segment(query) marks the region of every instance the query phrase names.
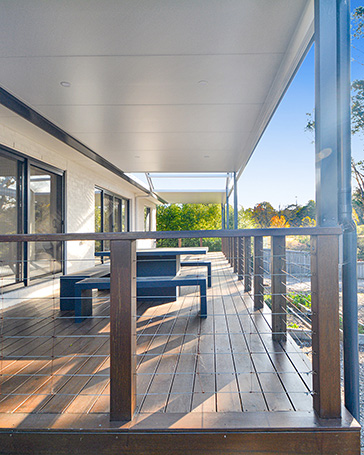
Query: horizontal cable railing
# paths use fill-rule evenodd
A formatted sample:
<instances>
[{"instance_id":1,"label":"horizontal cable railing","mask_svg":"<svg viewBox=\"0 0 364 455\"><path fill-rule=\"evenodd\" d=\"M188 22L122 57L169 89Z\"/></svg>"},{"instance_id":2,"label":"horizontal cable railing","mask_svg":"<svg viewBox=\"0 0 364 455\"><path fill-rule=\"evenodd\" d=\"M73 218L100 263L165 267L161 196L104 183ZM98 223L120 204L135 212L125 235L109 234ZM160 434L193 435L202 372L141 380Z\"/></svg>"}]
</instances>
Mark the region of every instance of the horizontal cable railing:
<instances>
[{"instance_id":1,"label":"horizontal cable railing","mask_svg":"<svg viewBox=\"0 0 364 455\"><path fill-rule=\"evenodd\" d=\"M319 295L318 286L337 277L338 260L329 255L341 231L336 228L279 229L215 231L81 234L43 234L0 236L0 241L22 245L39 244L27 262L20 257L10 259L0 258L0 314L1 326L0 349L0 412L108 412L113 420L131 419L135 412L187 412L200 409L245 411L298 410L313 408L320 414L321 401L338 390L322 390L323 368L332 368L333 360L324 356L327 333L317 335L318 320L322 318L335 329L335 304L328 310L325 296ZM218 238L213 247L221 250L208 252L199 246L178 248L136 249L135 239L187 239ZM300 256L289 248L291 240L296 235L306 235L306 251ZM316 258L328 254L331 266L330 277L322 276ZM64 253L55 259L49 257L55 250L41 247L41 242L62 242ZM94 241L110 240L110 251L94 253ZM29 286L14 283L14 276L24 273ZM320 242L326 238L332 241L330 248ZM22 251L22 246L11 250Z\"/></svg>"}]
</instances>

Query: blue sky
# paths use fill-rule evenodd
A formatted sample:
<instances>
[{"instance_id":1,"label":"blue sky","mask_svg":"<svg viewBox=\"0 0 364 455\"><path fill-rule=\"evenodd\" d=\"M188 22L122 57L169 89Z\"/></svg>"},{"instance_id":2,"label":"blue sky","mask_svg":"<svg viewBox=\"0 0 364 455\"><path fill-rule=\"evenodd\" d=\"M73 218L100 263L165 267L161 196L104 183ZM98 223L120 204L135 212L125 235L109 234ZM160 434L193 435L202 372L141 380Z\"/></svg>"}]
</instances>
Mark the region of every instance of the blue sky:
<instances>
[{"instance_id":1,"label":"blue sky","mask_svg":"<svg viewBox=\"0 0 364 455\"><path fill-rule=\"evenodd\" d=\"M314 47L312 47L278 108L239 181L239 204L247 208L265 200L270 202L276 208L295 203L297 198L298 204L305 204L310 199L315 199L314 145L313 136L303 130L307 120L306 113L314 111ZM364 78L364 38L353 40L351 73L352 80ZM352 154L355 160L364 159L364 136L353 136L352 141ZM351 9L364 4L364 0L351 2Z\"/></svg>"},{"instance_id":2,"label":"blue sky","mask_svg":"<svg viewBox=\"0 0 364 455\"><path fill-rule=\"evenodd\" d=\"M299 204L305 203L310 199L314 199L314 151L313 136L303 130L307 121L306 113L312 112L314 105L314 50L312 47L303 63L266 130L239 181L238 187L239 203L245 207L253 207L257 202L268 201L277 208L296 202L296 197Z\"/></svg>"}]
</instances>

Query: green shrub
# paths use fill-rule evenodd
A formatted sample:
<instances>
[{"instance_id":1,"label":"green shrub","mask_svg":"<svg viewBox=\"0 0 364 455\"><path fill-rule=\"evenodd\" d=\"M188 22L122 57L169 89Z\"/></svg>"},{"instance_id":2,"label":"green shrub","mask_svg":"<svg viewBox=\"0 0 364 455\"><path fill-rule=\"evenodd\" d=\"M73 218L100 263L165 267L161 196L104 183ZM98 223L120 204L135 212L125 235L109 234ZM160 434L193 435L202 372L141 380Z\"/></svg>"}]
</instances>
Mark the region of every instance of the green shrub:
<instances>
[{"instance_id":1,"label":"green shrub","mask_svg":"<svg viewBox=\"0 0 364 455\"><path fill-rule=\"evenodd\" d=\"M291 300L293 304L294 305L298 308L299 308L299 304L304 306L310 309L311 307L311 294L299 293L289 293L288 296Z\"/></svg>"},{"instance_id":2,"label":"green shrub","mask_svg":"<svg viewBox=\"0 0 364 455\"><path fill-rule=\"evenodd\" d=\"M298 329L300 327L295 323L290 323L289 325L288 323L288 328L294 329Z\"/></svg>"},{"instance_id":3,"label":"green shrub","mask_svg":"<svg viewBox=\"0 0 364 455\"><path fill-rule=\"evenodd\" d=\"M210 252L221 251L221 238L207 238L202 240L202 247L208 247ZM157 247L178 247L178 238L174 239L161 239L157 240ZM200 239L197 238L187 239L181 239L181 247L200 247Z\"/></svg>"}]
</instances>

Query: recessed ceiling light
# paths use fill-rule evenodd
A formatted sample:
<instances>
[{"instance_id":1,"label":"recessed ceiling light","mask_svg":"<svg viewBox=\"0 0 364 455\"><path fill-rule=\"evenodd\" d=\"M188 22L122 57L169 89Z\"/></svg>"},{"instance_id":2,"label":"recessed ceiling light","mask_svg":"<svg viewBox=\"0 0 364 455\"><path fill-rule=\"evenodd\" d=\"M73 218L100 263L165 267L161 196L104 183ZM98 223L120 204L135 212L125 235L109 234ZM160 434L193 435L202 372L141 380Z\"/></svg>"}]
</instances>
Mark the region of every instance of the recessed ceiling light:
<instances>
[{"instance_id":1,"label":"recessed ceiling light","mask_svg":"<svg viewBox=\"0 0 364 455\"><path fill-rule=\"evenodd\" d=\"M204 155L204 159L205 157L206 159L211 157L208 155Z\"/></svg>"},{"instance_id":2,"label":"recessed ceiling light","mask_svg":"<svg viewBox=\"0 0 364 455\"><path fill-rule=\"evenodd\" d=\"M141 157L138 155L134 155L136 156L134 157L139 159Z\"/></svg>"},{"instance_id":3,"label":"recessed ceiling light","mask_svg":"<svg viewBox=\"0 0 364 455\"><path fill-rule=\"evenodd\" d=\"M71 86L71 83L67 81L61 81L60 84L62 87L66 87L67 88Z\"/></svg>"},{"instance_id":4,"label":"recessed ceiling light","mask_svg":"<svg viewBox=\"0 0 364 455\"><path fill-rule=\"evenodd\" d=\"M198 81L198 83L200 86L204 86L208 85L208 81L206 80L202 80Z\"/></svg>"}]
</instances>

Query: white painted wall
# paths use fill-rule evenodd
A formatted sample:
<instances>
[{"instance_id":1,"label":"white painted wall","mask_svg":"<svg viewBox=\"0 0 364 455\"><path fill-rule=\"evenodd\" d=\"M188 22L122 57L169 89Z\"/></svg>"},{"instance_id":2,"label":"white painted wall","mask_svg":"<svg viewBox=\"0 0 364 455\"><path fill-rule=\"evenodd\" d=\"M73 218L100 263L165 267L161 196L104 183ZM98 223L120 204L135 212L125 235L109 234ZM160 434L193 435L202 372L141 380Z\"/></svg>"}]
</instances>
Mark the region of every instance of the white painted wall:
<instances>
[{"instance_id":1,"label":"white painted wall","mask_svg":"<svg viewBox=\"0 0 364 455\"><path fill-rule=\"evenodd\" d=\"M43 133L39 135L41 143L2 124L0 119L0 144L8 147L23 154L65 171L66 199L66 232L79 233L94 232L94 190L95 186L103 188L130 200L130 218L131 230L135 230L138 225L143 230L144 205L148 204L153 208L152 212L154 217L156 212L154 203L146 198L140 199L136 196L144 194L135 187L108 170L89 159L73 149ZM75 242L67 242L66 248L67 256L67 272L69 273L89 267L94 264L94 242L77 241ZM139 200L144 202L135 206L135 202ZM145 242L147 246L152 246L153 242Z\"/></svg>"},{"instance_id":2,"label":"white painted wall","mask_svg":"<svg viewBox=\"0 0 364 455\"><path fill-rule=\"evenodd\" d=\"M156 230L156 203L149 199L150 198L136 196L134 203L134 216L136 221L136 231L144 231L144 207L149 207L151 210L151 230L154 231ZM137 241L137 248L151 248L156 246L156 241L148 239L141 239ZM136 210L135 208L136 203Z\"/></svg>"}]
</instances>

